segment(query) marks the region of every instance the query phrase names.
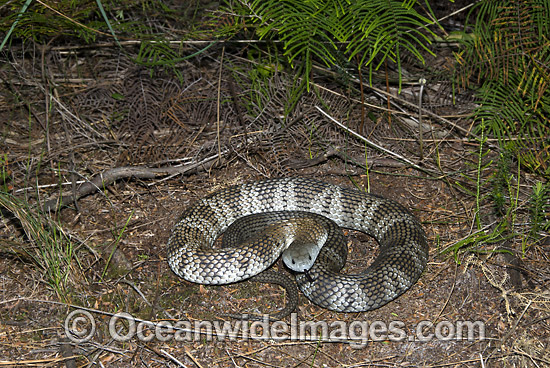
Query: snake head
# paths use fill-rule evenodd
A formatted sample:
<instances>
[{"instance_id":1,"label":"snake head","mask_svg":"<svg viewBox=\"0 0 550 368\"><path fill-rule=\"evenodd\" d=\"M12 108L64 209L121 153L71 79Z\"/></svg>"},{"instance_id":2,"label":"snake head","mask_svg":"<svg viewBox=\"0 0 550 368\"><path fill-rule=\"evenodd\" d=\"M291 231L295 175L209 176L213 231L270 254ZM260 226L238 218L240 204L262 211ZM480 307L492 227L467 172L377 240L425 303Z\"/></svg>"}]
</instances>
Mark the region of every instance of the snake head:
<instances>
[{"instance_id":1,"label":"snake head","mask_svg":"<svg viewBox=\"0 0 550 368\"><path fill-rule=\"evenodd\" d=\"M288 268L296 272L307 272L313 265L318 256L322 246L315 243L306 243L294 242L283 252L282 257L283 261Z\"/></svg>"}]
</instances>

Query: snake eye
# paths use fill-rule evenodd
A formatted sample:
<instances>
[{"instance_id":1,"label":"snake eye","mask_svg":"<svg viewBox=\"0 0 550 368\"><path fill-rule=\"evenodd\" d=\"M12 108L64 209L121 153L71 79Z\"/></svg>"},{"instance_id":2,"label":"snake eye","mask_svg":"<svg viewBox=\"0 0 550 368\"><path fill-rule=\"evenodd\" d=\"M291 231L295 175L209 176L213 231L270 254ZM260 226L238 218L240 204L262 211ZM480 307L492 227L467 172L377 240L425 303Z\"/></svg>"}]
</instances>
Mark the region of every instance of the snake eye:
<instances>
[{"instance_id":1,"label":"snake eye","mask_svg":"<svg viewBox=\"0 0 550 368\"><path fill-rule=\"evenodd\" d=\"M311 262L312 258L310 254L309 255L308 253L308 258Z\"/></svg>"},{"instance_id":2,"label":"snake eye","mask_svg":"<svg viewBox=\"0 0 550 368\"><path fill-rule=\"evenodd\" d=\"M292 259L292 264L296 264L296 263L294 259Z\"/></svg>"}]
</instances>

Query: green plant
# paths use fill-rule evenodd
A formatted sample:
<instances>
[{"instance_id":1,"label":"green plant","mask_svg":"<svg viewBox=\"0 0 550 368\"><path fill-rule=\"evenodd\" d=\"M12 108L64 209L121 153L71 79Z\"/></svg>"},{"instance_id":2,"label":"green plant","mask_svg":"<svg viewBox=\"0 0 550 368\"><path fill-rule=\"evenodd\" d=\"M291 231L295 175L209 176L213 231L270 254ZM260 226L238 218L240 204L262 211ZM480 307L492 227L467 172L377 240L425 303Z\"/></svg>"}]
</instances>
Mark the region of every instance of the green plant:
<instances>
[{"instance_id":1,"label":"green plant","mask_svg":"<svg viewBox=\"0 0 550 368\"><path fill-rule=\"evenodd\" d=\"M73 241L64 231L49 215L31 207L28 203L0 190L0 206L6 209L16 218L26 237L26 242L10 248L14 253L28 257L39 267L44 271L45 280L48 284L58 295L61 300L67 301L70 288L72 269L75 258Z\"/></svg>"},{"instance_id":2,"label":"green plant","mask_svg":"<svg viewBox=\"0 0 550 368\"><path fill-rule=\"evenodd\" d=\"M103 279L107 273L108 268L110 265L113 256L116 251L119 244L122 238L126 231L128 225L134 213L134 210L130 215L122 228L118 233L116 229L113 229L113 235L115 238L114 243L112 244L110 253L103 270L101 277Z\"/></svg>"},{"instance_id":3,"label":"green plant","mask_svg":"<svg viewBox=\"0 0 550 368\"><path fill-rule=\"evenodd\" d=\"M154 33L148 24L132 20L138 17L143 17L142 13L147 12L148 16L155 11L155 15L163 16L163 21L172 18L179 22L183 21L186 11L184 6L178 13L160 2L147 0L136 2L124 0L105 3L105 8L101 0L82 2L70 0L60 0L52 4L30 0L15 0L9 6L10 13L5 17L0 19L0 31L6 31L0 46L0 52L9 41L18 38L24 40L32 40L41 43L47 43L53 39L62 37L69 38L74 37L87 43L95 42L98 36L109 36L120 46L118 34L122 34L127 38L141 40L140 49L133 61L152 69L158 67L168 67L182 81L181 69L178 64L205 51L216 43L216 41L209 42L201 49L189 55L182 48L176 49L173 41L169 41L166 34L161 32ZM187 32L186 37L194 36L193 32Z\"/></svg>"},{"instance_id":4,"label":"green plant","mask_svg":"<svg viewBox=\"0 0 550 368\"><path fill-rule=\"evenodd\" d=\"M550 21L550 6L547 0L484 0L476 4L477 17L472 25L473 36L459 38L463 49L456 55L459 66L457 77L463 86L479 86L477 93L480 100L479 106L473 114L479 132L481 121L485 124L488 132L499 139L501 146L511 150L529 170L541 175L550 177L550 98Z\"/></svg>"},{"instance_id":5,"label":"green plant","mask_svg":"<svg viewBox=\"0 0 550 368\"><path fill-rule=\"evenodd\" d=\"M292 66L303 66L299 75L305 78L308 90L314 60L324 63L327 67L336 66L341 55L345 55L347 60L358 58L360 67L368 68L371 77L373 72L389 61L394 62L397 66L401 83L400 63L402 55L405 50L423 62L424 60L420 50L430 52L426 45L430 42L428 36L432 32L426 27L433 22L416 11L416 0L399 1L391 0L384 1L370 0L318 0L302 1L280 0L256 0L250 1L235 0L227 2L227 11L233 14L243 14L250 27L255 26L258 36L262 39L278 39L283 45L284 54Z\"/></svg>"},{"instance_id":6,"label":"green plant","mask_svg":"<svg viewBox=\"0 0 550 368\"><path fill-rule=\"evenodd\" d=\"M57 2L53 5L40 2L32 6L33 0L25 0L25 2L21 1L14 1L11 5L12 13L6 17L0 24L0 29L7 28L8 24L10 26L0 46L0 51L2 50L12 35L25 39L32 38L37 41L41 41L42 37L54 37L64 35L76 35L82 38L86 41L94 40L97 33L102 33L93 28L101 26L101 22L97 22L92 18L97 8L90 6L89 2L79 2L67 0ZM96 0L96 6L104 21L116 42L118 43L118 39L100 0Z\"/></svg>"},{"instance_id":7,"label":"green plant","mask_svg":"<svg viewBox=\"0 0 550 368\"><path fill-rule=\"evenodd\" d=\"M506 199L511 177L510 171L510 167L512 163L512 158L513 154L510 150L506 150L500 154L499 160L497 161L495 169L490 181L492 189L491 193L491 197L494 207L495 215L500 217L505 215L507 202Z\"/></svg>"},{"instance_id":8,"label":"green plant","mask_svg":"<svg viewBox=\"0 0 550 368\"><path fill-rule=\"evenodd\" d=\"M480 134L476 141L479 148L473 153L476 159L475 164L471 165L474 173L474 177L464 174L462 176L470 186L459 183L456 183L462 190L475 199L475 208L473 228L475 229L472 233L442 251L443 254L452 251L456 261L459 262L459 254L466 251L482 253L503 251L497 249L489 250L482 247L484 245L500 243L517 235L515 228L519 197L519 187L521 172L519 164L516 176L510 172L512 154L508 151L500 152L498 161L495 165L492 159L488 159L490 152L486 147L487 139L484 121L480 121ZM486 224L482 215L482 206L488 199L492 200L498 219L495 223ZM484 178L482 174L490 169L496 167L489 177ZM484 189L489 183L493 189L489 193L483 194ZM473 189L468 188L473 185Z\"/></svg>"},{"instance_id":9,"label":"green plant","mask_svg":"<svg viewBox=\"0 0 550 368\"><path fill-rule=\"evenodd\" d=\"M204 47L198 51L186 56L182 56L180 51L175 50L171 47L169 42L161 37L156 37L156 40L145 40L141 42L139 51L137 57L133 61L144 66L149 67L152 75L153 69L151 68L160 66L167 67L171 69L181 82L184 80L180 70L178 64L185 60L192 58L200 54L217 43L214 41L209 43Z\"/></svg>"},{"instance_id":10,"label":"green plant","mask_svg":"<svg viewBox=\"0 0 550 368\"><path fill-rule=\"evenodd\" d=\"M549 194L547 186L538 181L533 188L533 193L527 207L531 217L531 225L529 229L518 231L516 224L522 166L541 176L550 176L550 123L550 52L548 35L550 31L550 4L543 0L509 0L503 1L481 0L470 14L476 14L475 22L471 27L473 33L459 38L462 48L456 55L459 66L457 70L457 80L462 86L477 87L477 95L480 101L473 114L476 133L483 138L477 142L480 146L475 178L468 177L468 181L476 183L474 191L463 188L476 199L475 231L452 246L456 256L459 251L466 249L479 249L480 244L507 239L518 235L522 237L523 250L525 254L527 239L536 239L540 231L549 228L547 219ZM492 189L490 195L498 219L495 224L485 225L480 215L480 204L487 198L480 195L482 186L486 183L490 184ZM488 134L498 138L500 148L497 165L482 164L482 159L485 154L483 148ZM493 169L489 179L482 179L481 172ZM517 173L513 173L514 161L517 165Z\"/></svg>"},{"instance_id":11,"label":"green plant","mask_svg":"<svg viewBox=\"0 0 550 368\"><path fill-rule=\"evenodd\" d=\"M278 109L282 107L281 115L288 116L294 108L306 87L304 81L295 78L293 79L287 78L287 75L280 73L284 61L277 48L269 45L264 49L251 45L246 58L250 60L253 67L244 69L233 68L233 78L245 93L239 97L247 111L248 115L258 117L262 115L271 113L273 108ZM247 74L244 79L242 74Z\"/></svg>"},{"instance_id":12,"label":"green plant","mask_svg":"<svg viewBox=\"0 0 550 368\"><path fill-rule=\"evenodd\" d=\"M474 216L474 222L477 230L481 230L482 226L481 213L481 205L486 196L482 194L484 180L482 177L483 171L490 167L493 163L493 160L483 161L489 156L490 151L485 149L485 145L487 141L487 137L485 133L484 125L482 120L481 125L481 131L479 137L476 139L479 149L474 153L476 158L475 164L470 164L469 162L465 163L472 168L475 174L475 178L463 173L462 176L468 183L473 184L473 190L469 188L469 187L458 182L456 183L462 190L475 199L475 204L476 206Z\"/></svg>"},{"instance_id":13,"label":"green plant","mask_svg":"<svg viewBox=\"0 0 550 368\"><path fill-rule=\"evenodd\" d=\"M11 175L10 171L8 167L8 158L7 154L4 153L3 155L0 155L0 192L7 192L12 189L12 185L10 183L11 179Z\"/></svg>"},{"instance_id":14,"label":"green plant","mask_svg":"<svg viewBox=\"0 0 550 368\"><path fill-rule=\"evenodd\" d=\"M531 224L530 235L532 239L537 240L540 238L539 231L550 231L550 186L548 182L544 184L538 180L533 187L533 192L530 199L531 206L530 209L530 214Z\"/></svg>"}]
</instances>

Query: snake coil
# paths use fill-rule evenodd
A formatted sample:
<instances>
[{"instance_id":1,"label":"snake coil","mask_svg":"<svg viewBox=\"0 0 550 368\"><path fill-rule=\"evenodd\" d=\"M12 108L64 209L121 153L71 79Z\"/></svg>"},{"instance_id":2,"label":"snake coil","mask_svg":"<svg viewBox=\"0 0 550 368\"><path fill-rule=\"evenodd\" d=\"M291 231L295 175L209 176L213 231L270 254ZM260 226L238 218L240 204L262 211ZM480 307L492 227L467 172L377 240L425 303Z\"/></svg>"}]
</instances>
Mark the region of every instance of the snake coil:
<instances>
[{"instance_id":1,"label":"snake coil","mask_svg":"<svg viewBox=\"0 0 550 368\"><path fill-rule=\"evenodd\" d=\"M294 221L291 213L312 213L326 217L341 227L361 231L374 237L380 245L379 254L366 270L356 275L339 274L345 263L347 248L328 235L326 244L321 248L314 265L305 273L296 273L297 285L307 298L321 307L340 312L362 312L377 308L393 300L410 288L418 279L426 266L429 248L424 230L416 218L401 205L394 201L359 191L311 179L298 177L263 180L225 188L198 201L183 212L168 241L168 262L174 273L188 281L204 284L228 284L253 277L270 267L294 241L312 230L303 228L303 220ZM281 220L266 236L256 236L239 247L219 249L212 249L212 244L233 222L243 217L267 212L290 212L289 219Z\"/></svg>"}]
</instances>

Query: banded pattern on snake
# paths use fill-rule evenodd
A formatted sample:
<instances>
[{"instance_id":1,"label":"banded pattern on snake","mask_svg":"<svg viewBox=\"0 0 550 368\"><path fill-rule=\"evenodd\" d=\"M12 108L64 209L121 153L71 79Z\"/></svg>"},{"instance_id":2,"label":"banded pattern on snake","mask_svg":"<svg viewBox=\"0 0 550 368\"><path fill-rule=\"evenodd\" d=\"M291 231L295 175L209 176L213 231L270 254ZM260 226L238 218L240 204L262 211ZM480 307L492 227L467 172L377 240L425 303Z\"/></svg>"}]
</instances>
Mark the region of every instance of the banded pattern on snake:
<instances>
[{"instance_id":1,"label":"banded pattern on snake","mask_svg":"<svg viewBox=\"0 0 550 368\"><path fill-rule=\"evenodd\" d=\"M296 272L297 285L307 298L321 307L340 312L361 312L377 308L393 300L410 288L418 279L426 266L429 248L424 230L416 218L401 205L394 201L351 189L311 179L297 177L265 180L225 188L198 201L183 212L168 241L168 261L171 268L177 275L188 281L205 284L227 284L247 279L260 273L269 267L288 249L293 247L294 241L311 242L311 234L327 241L318 251L318 256L306 272ZM308 212L323 216L341 227L361 231L374 237L380 245L379 254L368 268L360 274L349 275L338 273L345 263L347 251L330 236L330 230L324 230L310 223L307 216L294 220L292 212L299 213ZM289 219L278 221L271 225L267 235L252 237L239 247L223 249L211 249L212 244L234 221L249 215L278 211L291 212Z\"/></svg>"}]
</instances>

